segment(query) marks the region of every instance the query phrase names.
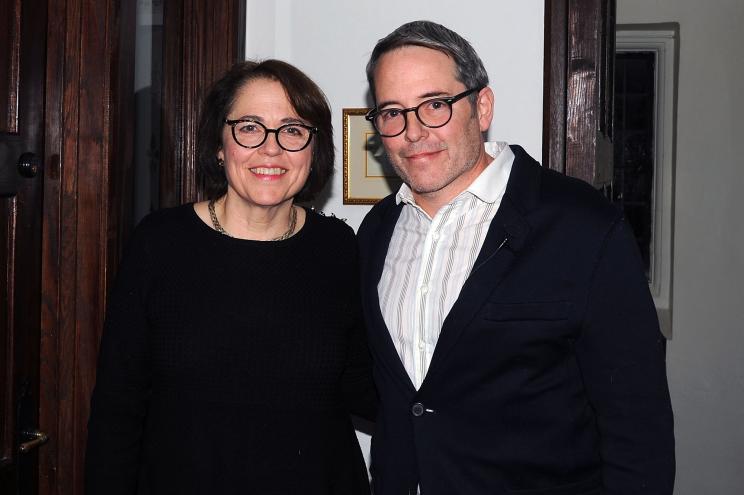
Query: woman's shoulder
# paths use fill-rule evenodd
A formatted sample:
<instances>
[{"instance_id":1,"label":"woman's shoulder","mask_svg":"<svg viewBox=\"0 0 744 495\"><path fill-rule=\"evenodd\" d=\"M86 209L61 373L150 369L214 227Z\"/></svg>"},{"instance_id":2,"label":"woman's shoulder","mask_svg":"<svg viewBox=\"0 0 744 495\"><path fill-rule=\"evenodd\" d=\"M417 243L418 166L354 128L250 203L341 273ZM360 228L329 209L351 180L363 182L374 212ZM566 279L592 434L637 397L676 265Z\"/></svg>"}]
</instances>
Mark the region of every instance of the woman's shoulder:
<instances>
[{"instance_id":1,"label":"woman's shoulder","mask_svg":"<svg viewBox=\"0 0 744 495\"><path fill-rule=\"evenodd\" d=\"M169 239L176 240L185 235L191 238L197 225L196 220L198 220L192 203L188 203L179 206L159 209L151 212L144 216L136 226L132 236L132 242L141 242L154 243L167 242Z\"/></svg>"},{"instance_id":2,"label":"woman's shoulder","mask_svg":"<svg viewBox=\"0 0 744 495\"><path fill-rule=\"evenodd\" d=\"M143 217L137 226L138 229L158 229L167 226L180 223L188 225L193 223L195 212L193 203L187 203L178 206L163 208L152 211Z\"/></svg>"},{"instance_id":3,"label":"woman's shoulder","mask_svg":"<svg viewBox=\"0 0 744 495\"><path fill-rule=\"evenodd\" d=\"M346 223L345 219L339 218L335 214L326 212L313 208L305 208L307 216L306 222L312 226L313 230L317 230L319 234L324 236L331 235L339 237L353 239L354 235L353 229Z\"/></svg>"}]
</instances>

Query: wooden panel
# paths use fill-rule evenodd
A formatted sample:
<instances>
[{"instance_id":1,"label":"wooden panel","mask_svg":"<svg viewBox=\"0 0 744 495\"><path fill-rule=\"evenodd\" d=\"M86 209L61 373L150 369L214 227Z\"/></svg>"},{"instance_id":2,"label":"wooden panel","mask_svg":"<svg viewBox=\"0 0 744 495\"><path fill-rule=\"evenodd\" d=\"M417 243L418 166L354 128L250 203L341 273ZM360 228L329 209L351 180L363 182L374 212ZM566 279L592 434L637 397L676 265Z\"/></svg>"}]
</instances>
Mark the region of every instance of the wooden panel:
<instances>
[{"instance_id":1,"label":"wooden panel","mask_svg":"<svg viewBox=\"0 0 744 495\"><path fill-rule=\"evenodd\" d=\"M46 0L0 1L0 66L3 89L0 93L0 157L4 174L13 184L4 191L12 196L0 198L0 459L0 493L36 493L36 462L34 456L21 456L18 452L20 431L37 428L39 368L38 340L40 321L40 262L42 180L40 172L29 177L19 175L16 165L20 156L25 153L40 155L43 141L43 106ZM37 161L38 170L43 170L43 162Z\"/></svg>"},{"instance_id":2,"label":"wooden panel","mask_svg":"<svg viewBox=\"0 0 744 495\"><path fill-rule=\"evenodd\" d=\"M546 34L544 108L543 163L551 168L584 180L598 187L608 186L612 179L612 100L614 51L615 0L546 0Z\"/></svg>"},{"instance_id":3,"label":"wooden panel","mask_svg":"<svg viewBox=\"0 0 744 495\"><path fill-rule=\"evenodd\" d=\"M66 22L67 12L67 2L49 0L48 4L48 18L60 21L47 23L47 45L45 103L45 131L44 154L46 162L44 185L42 256L42 328L40 341L41 355L40 372L41 378L40 428L49 435L48 447L39 451L39 493L45 495L64 493L57 490L59 474L64 479L66 473L61 472L58 454L61 446L69 448L69 441L60 438L60 413L69 406L69 401L62 403L58 388L61 376L59 365L64 358L61 354L62 347L58 339L62 317L63 286L67 290L71 285L70 280L62 280L62 247L60 241L63 235L70 235L70 231L62 232L61 209L62 196L61 177L61 162L63 154L63 125L76 115L69 115L63 106L65 99L65 51L68 27L73 33L79 26ZM64 150L70 154L74 149Z\"/></svg>"},{"instance_id":4,"label":"wooden panel","mask_svg":"<svg viewBox=\"0 0 744 495\"><path fill-rule=\"evenodd\" d=\"M131 163L130 121L133 96L131 85L135 3L117 0L49 0L45 155L49 170L45 175L42 301L43 332L41 337L42 373L41 385L43 397L40 413L41 428L50 433L50 447L40 455L40 494L83 494L83 464L90 396L95 379L95 365L110 275L109 267L117 265L118 237L123 207L117 204L126 195L123 184L112 185L112 177L124 176Z\"/></svg>"},{"instance_id":5,"label":"wooden panel","mask_svg":"<svg viewBox=\"0 0 744 495\"><path fill-rule=\"evenodd\" d=\"M0 413L2 417L0 424L0 467L4 464L11 462L14 457L15 434L14 389L14 371L15 367L14 358L14 313L13 308L14 292L13 288L15 257L16 197L0 199L4 203L0 209L0 226L2 233L0 248L0 299L2 306L0 306Z\"/></svg>"},{"instance_id":6,"label":"wooden panel","mask_svg":"<svg viewBox=\"0 0 744 495\"><path fill-rule=\"evenodd\" d=\"M18 132L18 102L19 80L20 38L21 0L0 0L0 37L5 38L0 40L0 46L10 48L0 53L0 132L13 134Z\"/></svg>"},{"instance_id":7,"label":"wooden panel","mask_svg":"<svg viewBox=\"0 0 744 495\"><path fill-rule=\"evenodd\" d=\"M245 5L243 0L185 0L181 2L170 2L165 4L164 17L164 56L163 125L160 185L160 207L172 206L201 198L195 166L196 134L200 104L210 84L219 77L234 63L243 58L243 37L245 21Z\"/></svg>"},{"instance_id":8,"label":"wooden panel","mask_svg":"<svg viewBox=\"0 0 744 495\"><path fill-rule=\"evenodd\" d=\"M568 11L567 0L546 0L545 5L544 63L543 134L543 165L565 174L566 103L566 56L567 34L567 19Z\"/></svg>"}]
</instances>

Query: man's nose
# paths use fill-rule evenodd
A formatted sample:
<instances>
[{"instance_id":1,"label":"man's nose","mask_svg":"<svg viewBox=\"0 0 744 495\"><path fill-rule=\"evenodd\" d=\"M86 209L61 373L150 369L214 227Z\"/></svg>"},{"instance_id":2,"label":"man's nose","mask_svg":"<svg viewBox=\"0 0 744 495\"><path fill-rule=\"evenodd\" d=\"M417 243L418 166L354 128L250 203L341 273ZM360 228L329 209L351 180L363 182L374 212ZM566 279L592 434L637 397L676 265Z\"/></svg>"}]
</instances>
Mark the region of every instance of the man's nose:
<instances>
[{"instance_id":1,"label":"man's nose","mask_svg":"<svg viewBox=\"0 0 744 495\"><path fill-rule=\"evenodd\" d=\"M414 111L410 111L403 116L407 119L404 135L405 139L410 142L415 142L428 136L427 128L421 123Z\"/></svg>"}]
</instances>

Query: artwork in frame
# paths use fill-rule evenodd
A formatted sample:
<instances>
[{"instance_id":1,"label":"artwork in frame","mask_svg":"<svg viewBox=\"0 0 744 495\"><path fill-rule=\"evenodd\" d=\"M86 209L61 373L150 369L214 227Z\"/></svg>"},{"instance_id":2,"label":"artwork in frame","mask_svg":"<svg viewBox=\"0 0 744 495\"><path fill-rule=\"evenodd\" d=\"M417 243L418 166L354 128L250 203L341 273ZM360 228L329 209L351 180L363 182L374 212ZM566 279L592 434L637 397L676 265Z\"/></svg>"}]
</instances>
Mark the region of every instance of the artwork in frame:
<instances>
[{"instance_id":1,"label":"artwork in frame","mask_svg":"<svg viewBox=\"0 0 744 495\"><path fill-rule=\"evenodd\" d=\"M369 108L344 108L343 113L343 204L374 204L400 187L401 181L388 161L380 138L376 133L371 123L364 118Z\"/></svg>"}]
</instances>

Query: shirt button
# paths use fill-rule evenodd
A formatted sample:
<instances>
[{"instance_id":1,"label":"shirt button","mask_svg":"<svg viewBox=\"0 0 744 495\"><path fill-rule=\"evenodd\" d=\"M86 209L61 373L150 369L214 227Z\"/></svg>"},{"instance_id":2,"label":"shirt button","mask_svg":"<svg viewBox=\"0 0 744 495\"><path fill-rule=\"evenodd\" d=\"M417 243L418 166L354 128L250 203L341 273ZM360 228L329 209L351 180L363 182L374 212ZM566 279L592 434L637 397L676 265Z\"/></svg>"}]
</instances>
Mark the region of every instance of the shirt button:
<instances>
[{"instance_id":1,"label":"shirt button","mask_svg":"<svg viewBox=\"0 0 744 495\"><path fill-rule=\"evenodd\" d=\"M411 409L413 416L418 417L422 416L424 413L424 406L420 403L414 403Z\"/></svg>"},{"instance_id":2,"label":"shirt button","mask_svg":"<svg viewBox=\"0 0 744 495\"><path fill-rule=\"evenodd\" d=\"M434 232L432 235L433 240L438 240L440 236L441 235L437 232Z\"/></svg>"},{"instance_id":3,"label":"shirt button","mask_svg":"<svg viewBox=\"0 0 744 495\"><path fill-rule=\"evenodd\" d=\"M425 343L423 341L419 341L418 346L419 349L422 350L425 348Z\"/></svg>"},{"instance_id":4,"label":"shirt button","mask_svg":"<svg viewBox=\"0 0 744 495\"><path fill-rule=\"evenodd\" d=\"M425 286L421 286L420 291L422 294L426 294L428 291L428 286L424 285Z\"/></svg>"}]
</instances>

